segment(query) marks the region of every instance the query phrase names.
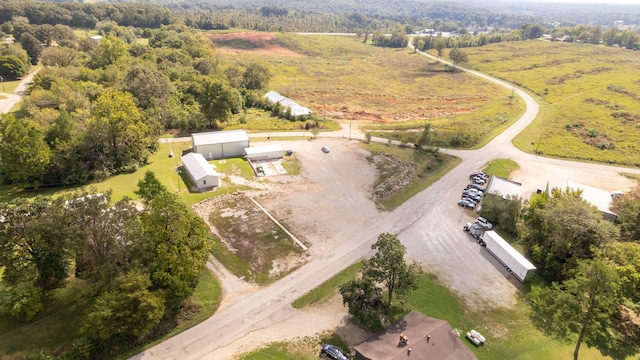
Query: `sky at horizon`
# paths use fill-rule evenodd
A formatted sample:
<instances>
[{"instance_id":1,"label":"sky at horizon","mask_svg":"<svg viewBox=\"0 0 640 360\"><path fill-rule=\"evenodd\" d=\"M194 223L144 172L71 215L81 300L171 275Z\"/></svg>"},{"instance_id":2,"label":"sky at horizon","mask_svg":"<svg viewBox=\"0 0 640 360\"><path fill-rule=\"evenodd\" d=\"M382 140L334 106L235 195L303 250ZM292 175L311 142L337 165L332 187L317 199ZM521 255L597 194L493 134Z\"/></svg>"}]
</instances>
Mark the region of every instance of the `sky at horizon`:
<instances>
[{"instance_id":1,"label":"sky at horizon","mask_svg":"<svg viewBox=\"0 0 640 360\"><path fill-rule=\"evenodd\" d=\"M519 0L516 2L525 2L548 3L555 3L578 4L582 3L587 4L596 4L609 5L613 4L632 5L640 5L640 0ZM516 1L510 0L496 0L502 2L514 2ZM495 0L479 0L483 2L486 1L497 1Z\"/></svg>"}]
</instances>

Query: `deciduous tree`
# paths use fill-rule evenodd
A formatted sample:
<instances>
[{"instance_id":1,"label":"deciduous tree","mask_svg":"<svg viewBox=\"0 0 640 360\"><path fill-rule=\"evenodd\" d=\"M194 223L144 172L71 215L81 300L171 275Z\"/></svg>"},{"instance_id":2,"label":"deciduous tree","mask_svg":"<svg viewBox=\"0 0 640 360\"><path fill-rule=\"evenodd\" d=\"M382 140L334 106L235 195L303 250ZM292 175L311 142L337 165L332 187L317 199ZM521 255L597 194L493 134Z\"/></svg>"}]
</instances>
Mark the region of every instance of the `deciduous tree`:
<instances>
[{"instance_id":1,"label":"deciduous tree","mask_svg":"<svg viewBox=\"0 0 640 360\"><path fill-rule=\"evenodd\" d=\"M396 236L388 233L384 233L379 236L377 241L370 247L377 251L372 258L366 262L363 268L363 273L375 281L383 285L387 291L387 306L390 307L394 296L401 299L411 291L417 289L417 277L420 271L419 265L415 263L407 264L404 258L406 251L405 247Z\"/></svg>"},{"instance_id":2,"label":"deciduous tree","mask_svg":"<svg viewBox=\"0 0 640 360\"><path fill-rule=\"evenodd\" d=\"M167 305L173 308L178 307L181 301L191 295L209 256L211 244L210 232L203 220L188 209L175 195L160 187L156 179L147 174L144 181L139 182L139 194L144 195L145 207L140 218L143 234L136 244L136 258L149 272L153 287L164 292Z\"/></svg>"},{"instance_id":3,"label":"deciduous tree","mask_svg":"<svg viewBox=\"0 0 640 360\"><path fill-rule=\"evenodd\" d=\"M22 185L31 186L38 188L42 183L43 177L50 160L50 149L44 140L44 136L30 121L23 119L16 119L12 114L2 116L0 126L0 168L5 175L9 180Z\"/></svg>"},{"instance_id":4,"label":"deciduous tree","mask_svg":"<svg viewBox=\"0 0 640 360\"><path fill-rule=\"evenodd\" d=\"M226 80L221 77L210 77L204 77L202 88L202 92L198 96L197 100L200 105L201 110L208 123L208 128L217 128L217 123L227 121L232 113L238 113L242 106L242 99L240 93L229 85Z\"/></svg>"},{"instance_id":5,"label":"deciduous tree","mask_svg":"<svg viewBox=\"0 0 640 360\"><path fill-rule=\"evenodd\" d=\"M449 53L449 57L455 65L469 61L468 60L468 56L465 52L458 48L452 48Z\"/></svg>"}]
</instances>

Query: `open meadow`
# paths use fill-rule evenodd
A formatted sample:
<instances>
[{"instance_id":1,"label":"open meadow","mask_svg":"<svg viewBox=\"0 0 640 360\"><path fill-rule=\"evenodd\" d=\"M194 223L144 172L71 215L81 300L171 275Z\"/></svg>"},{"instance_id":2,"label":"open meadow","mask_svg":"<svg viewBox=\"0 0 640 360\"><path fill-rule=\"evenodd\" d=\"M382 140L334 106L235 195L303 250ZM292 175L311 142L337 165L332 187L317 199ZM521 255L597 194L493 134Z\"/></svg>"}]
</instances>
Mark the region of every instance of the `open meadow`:
<instances>
[{"instance_id":1,"label":"open meadow","mask_svg":"<svg viewBox=\"0 0 640 360\"><path fill-rule=\"evenodd\" d=\"M375 47L352 36L319 36L288 34L245 33L231 34L207 34L215 44L217 53L223 58L231 56L242 61L256 61L267 66L274 76L270 83L270 89L278 92L315 111L319 118L360 122L360 127L378 136L399 140L404 137L413 143L428 121L435 135L433 144L448 144L454 142L454 146L467 147L486 142L505 128L523 112L524 106L520 100L512 97L508 90L465 73L450 73L442 63L435 63L405 48L399 49Z\"/></svg>"},{"instance_id":2,"label":"open meadow","mask_svg":"<svg viewBox=\"0 0 640 360\"><path fill-rule=\"evenodd\" d=\"M542 106L538 118L514 140L514 144L523 151L542 154L548 156L633 166L640 166L640 67L640 58L637 52L620 48L574 43L535 41L503 43L465 49L469 58L468 67L514 83L536 95Z\"/></svg>"}]
</instances>

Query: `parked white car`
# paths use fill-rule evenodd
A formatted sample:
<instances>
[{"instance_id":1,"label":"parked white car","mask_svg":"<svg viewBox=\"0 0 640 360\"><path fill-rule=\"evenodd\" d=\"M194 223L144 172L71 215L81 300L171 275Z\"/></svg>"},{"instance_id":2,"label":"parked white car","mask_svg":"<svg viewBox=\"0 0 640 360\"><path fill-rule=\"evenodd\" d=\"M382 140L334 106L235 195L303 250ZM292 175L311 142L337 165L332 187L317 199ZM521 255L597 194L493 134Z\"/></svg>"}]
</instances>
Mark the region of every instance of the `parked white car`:
<instances>
[{"instance_id":1,"label":"parked white car","mask_svg":"<svg viewBox=\"0 0 640 360\"><path fill-rule=\"evenodd\" d=\"M488 230L492 229L493 227L493 225L483 217L478 217L474 222L484 227Z\"/></svg>"}]
</instances>

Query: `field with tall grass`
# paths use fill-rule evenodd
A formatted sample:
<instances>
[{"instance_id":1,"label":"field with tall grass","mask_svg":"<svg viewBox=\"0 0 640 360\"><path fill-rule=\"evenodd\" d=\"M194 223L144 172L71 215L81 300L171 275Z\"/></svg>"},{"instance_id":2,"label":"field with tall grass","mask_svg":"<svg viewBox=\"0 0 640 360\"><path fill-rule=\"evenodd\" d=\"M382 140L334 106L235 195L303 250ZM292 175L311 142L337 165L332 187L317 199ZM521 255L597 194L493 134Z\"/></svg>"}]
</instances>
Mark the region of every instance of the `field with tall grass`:
<instances>
[{"instance_id":1,"label":"field with tall grass","mask_svg":"<svg viewBox=\"0 0 640 360\"><path fill-rule=\"evenodd\" d=\"M514 140L514 144L523 151L556 157L640 167L640 57L638 52L618 48L587 44L540 41L521 42L492 44L482 47L465 49L469 57L468 67L514 83L532 93L542 105L538 118Z\"/></svg>"},{"instance_id":2,"label":"field with tall grass","mask_svg":"<svg viewBox=\"0 0 640 360\"><path fill-rule=\"evenodd\" d=\"M352 36L315 36L291 34L278 34L269 43L271 48L278 46L289 51L289 55L282 55L283 51L275 51L271 54L257 44L252 47L246 39L239 43L227 40L218 45L220 57L242 62L256 61L268 67L274 76L270 83L270 89L278 92L315 111L318 117L337 120L362 120L365 130L373 132L377 136L398 139L404 134L420 132L428 121L438 136L450 138L469 139L480 142L497 134L522 113L524 106L520 99L510 98L510 91L465 73L452 73L442 64L413 53L408 49L393 49L376 47Z\"/></svg>"}]
</instances>

